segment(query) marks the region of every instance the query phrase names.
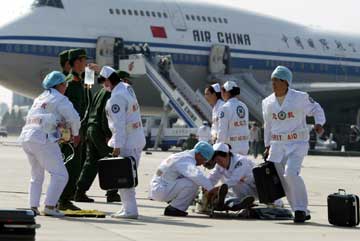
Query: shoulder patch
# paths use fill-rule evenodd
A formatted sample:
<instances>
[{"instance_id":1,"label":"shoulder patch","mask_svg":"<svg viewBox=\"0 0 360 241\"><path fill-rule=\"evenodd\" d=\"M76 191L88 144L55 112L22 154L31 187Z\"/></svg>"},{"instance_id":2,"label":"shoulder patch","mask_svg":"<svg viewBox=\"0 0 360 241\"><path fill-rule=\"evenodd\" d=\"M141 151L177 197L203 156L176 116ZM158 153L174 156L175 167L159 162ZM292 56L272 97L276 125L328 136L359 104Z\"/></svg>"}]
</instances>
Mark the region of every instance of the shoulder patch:
<instances>
[{"instance_id":1,"label":"shoulder patch","mask_svg":"<svg viewBox=\"0 0 360 241\"><path fill-rule=\"evenodd\" d=\"M222 110L219 114L219 118L221 119L224 118L225 114Z\"/></svg>"},{"instance_id":2,"label":"shoulder patch","mask_svg":"<svg viewBox=\"0 0 360 241\"><path fill-rule=\"evenodd\" d=\"M132 97L135 97L135 94L133 88L130 86L128 86L127 89L129 93Z\"/></svg>"},{"instance_id":3,"label":"shoulder patch","mask_svg":"<svg viewBox=\"0 0 360 241\"><path fill-rule=\"evenodd\" d=\"M235 164L234 169L235 169L242 166L242 165L241 161L239 161Z\"/></svg>"},{"instance_id":4,"label":"shoulder patch","mask_svg":"<svg viewBox=\"0 0 360 241\"><path fill-rule=\"evenodd\" d=\"M116 114L117 113L121 110L120 109L119 105L115 104L113 104L111 108L112 112Z\"/></svg>"},{"instance_id":5,"label":"shoulder patch","mask_svg":"<svg viewBox=\"0 0 360 241\"><path fill-rule=\"evenodd\" d=\"M242 106L238 106L236 110L236 112L239 117L240 118L244 118L246 116L246 112L244 108Z\"/></svg>"}]
</instances>

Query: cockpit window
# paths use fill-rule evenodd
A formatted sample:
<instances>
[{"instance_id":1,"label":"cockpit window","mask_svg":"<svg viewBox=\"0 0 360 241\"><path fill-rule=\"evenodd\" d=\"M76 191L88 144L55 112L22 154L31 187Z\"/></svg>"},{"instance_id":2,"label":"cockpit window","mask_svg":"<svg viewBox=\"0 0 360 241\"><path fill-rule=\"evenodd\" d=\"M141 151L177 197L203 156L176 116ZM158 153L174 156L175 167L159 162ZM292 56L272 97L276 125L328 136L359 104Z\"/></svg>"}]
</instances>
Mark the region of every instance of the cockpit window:
<instances>
[{"instance_id":1,"label":"cockpit window","mask_svg":"<svg viewBox=\"0 0 360 241\"><path fill-rule=\"evenodd\" d=\"M62 8L62 9L64 8L63 4L61 0L35 0L33 4L34 7L41 7L45 6L58 8Z\"/></svg>"}]
</instances>

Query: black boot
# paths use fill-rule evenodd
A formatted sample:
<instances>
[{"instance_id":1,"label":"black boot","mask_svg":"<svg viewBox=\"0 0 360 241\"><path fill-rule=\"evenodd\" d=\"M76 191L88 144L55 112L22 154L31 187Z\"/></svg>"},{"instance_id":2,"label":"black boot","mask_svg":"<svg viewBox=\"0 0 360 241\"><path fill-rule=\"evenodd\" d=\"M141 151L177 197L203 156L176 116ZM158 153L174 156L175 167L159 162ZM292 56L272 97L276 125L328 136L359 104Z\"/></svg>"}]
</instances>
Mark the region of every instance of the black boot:
<instances>
[{"instance_id":1,"label":"black boot","mask_svg":"<svg viewBox=\"0 0 360 241\"><path fill-rule=\"evenodd\" d=\"M94 202L94 199L88 197L85 192L77 190L75 193L74 197L74 201L77 202L87 202L89 203Z\"/></svg>"},{"instance_id":2,"label":"black boot","mask_svg":"<svg viewBox=\"0 0 360 241\"><path fill-rule=\"evenodd\" d=\"M121 198L119 194L118 193L114 193L110 192L112 193L108 193L107 192L106 197L108 203L117 202L121 202Z\"/></svg>"},{"instance_id":3,"label":"black boot","mask_svg":"<svg viewBox=\"0 0 360 241\"><path fill-rule=\"evenodd\" d=\"M221 211L225 209L224 201L228 191L228 187L227 184L222 184L219 189L217 194L214 200L213 199L213 204L214 210Z\"/></svg>"},{"instance_id":4,"label":"black boot","mask_svg":"<svg viewBox=\"0 0 360 241\"><path fill-rule=\"evenodd\" d=\"M62 200L60 201L59 201L57 206L59 210L65 211L66 210L70 210L77 211L81 210L80 208L74 205L71 201L67 200Z\"/></svg>"},{"instance_id":5,"label":"black boot","mask_svg":"<svg viewBox=\"0 0 360 241\"><path fill-rule=\"evenodd\" d=\"M294 223L303 223L307 220L310 220L311 218L311 216L310 215L306 215L306 212L305 211L301 211L297 210L298 211L295 211Z\"/></svg>"},{"instance_id":6,"label":"black boot","mask_svg":"<svg viewBox=\"0 0 360 241\"><path fill-rule=\"evenodd\" d=\"M180 210L171 206L172 205L170 205L166 207L164 211L164 215L167 216L179 216L183 217L188 215L188 213Z\"/></svg>"}]
</instances>

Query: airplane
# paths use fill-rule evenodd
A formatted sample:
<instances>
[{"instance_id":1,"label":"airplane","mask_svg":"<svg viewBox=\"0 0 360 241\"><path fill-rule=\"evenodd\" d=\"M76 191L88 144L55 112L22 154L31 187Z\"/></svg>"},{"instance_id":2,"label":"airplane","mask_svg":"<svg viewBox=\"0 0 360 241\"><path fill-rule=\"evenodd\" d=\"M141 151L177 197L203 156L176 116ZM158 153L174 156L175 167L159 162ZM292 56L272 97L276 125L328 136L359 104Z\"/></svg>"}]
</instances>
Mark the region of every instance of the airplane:
<instances>
[{"instance_id":1,"label":"airplane","mask_svg":"<svg viewBox=\"0 0 360 241\"><path fill-rule=\"evenodd\" d=\"M285 65L294 72L294 88L306 91L326 109L328 123L333 125L340 123L354 123L360 110L359 98L360 94L360 36L314 29L309 27L218 3L214 4L184 0L102 0L35 0L25 14L14 19L0 28L0 84L10 89L33 98L41 92L40 82L47 73L55 69L60 69L58 55L63 50L73 48L84 48L93 61L100 61L99 46L104 37L122 39L126 47L147 43L152 54L170 55L175 68L193 89L203 90L211 82L222 76L248 73L252 76L251 81L261 88L269 89L271 72L277 65ZM134 87L143 109L155 107L157 111L162 111L162 101L156 88L145 77L134 80Z\"/></svg>"}]
</instances>

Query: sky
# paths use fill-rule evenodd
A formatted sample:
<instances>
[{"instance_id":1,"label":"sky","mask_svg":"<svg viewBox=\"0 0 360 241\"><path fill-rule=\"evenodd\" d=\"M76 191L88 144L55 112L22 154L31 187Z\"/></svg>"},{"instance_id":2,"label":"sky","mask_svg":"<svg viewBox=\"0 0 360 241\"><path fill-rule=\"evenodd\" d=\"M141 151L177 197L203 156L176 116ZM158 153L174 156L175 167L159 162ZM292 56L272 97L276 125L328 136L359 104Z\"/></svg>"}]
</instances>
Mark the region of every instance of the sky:
<instances>
[{"instance_id":1,"label":"sky","mask_svg":"<svg viewBox=\"0 0 360 241\"><path fill-rule=\"evenodd\" d=\"M294 22L300 23L308 26L312 26L323 29L360 34L359 14L360 8L360 0L343 0L339 1L319 0L298 0L296 1L284 0L223 0L221 2L231 6L239 7L248 10L264 14L273 16ZM16 14L18 14L24 6L28 6L35 0L0 0L0 25ZM0 102L11 103L11 96L10 91L5 90L0 86ZM199 0L197 1L210 2L219 2L219 0Z\"/></svg>"}]
</instances>

